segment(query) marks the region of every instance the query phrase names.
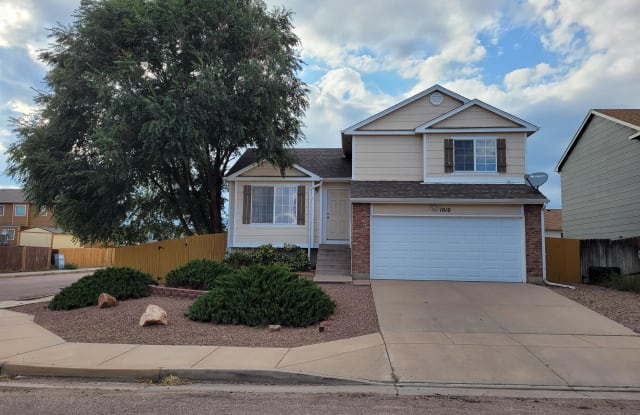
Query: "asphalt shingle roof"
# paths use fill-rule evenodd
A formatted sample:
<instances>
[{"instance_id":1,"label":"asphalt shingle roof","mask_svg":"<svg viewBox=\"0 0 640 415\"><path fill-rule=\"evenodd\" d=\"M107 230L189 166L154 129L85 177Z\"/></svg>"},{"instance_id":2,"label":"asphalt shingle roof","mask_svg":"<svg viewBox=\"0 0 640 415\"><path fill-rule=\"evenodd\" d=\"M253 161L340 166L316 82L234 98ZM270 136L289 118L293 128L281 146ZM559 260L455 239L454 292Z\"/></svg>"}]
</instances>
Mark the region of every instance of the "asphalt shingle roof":
<instances>
[{"instance_id":1,"label":"asphalt shingle roof","mask_svg":"<svg viewBox=\"0 0 640 415\"><path fill-rule=\"evenodd\" d=\"M297 158L297 164L323 178L351 178L351 160L344 157L342 149L338 148L300 148L292 150ZM228 176L249 166L257 161L257 154L255 149L247 149L231 168L226 175Z\"/></svg>"},{"instance_id":2,"label":"asphalt shingle roof","mask_svg":"<svg viewBox=\"0 0 640 415\"><path fill-rule=\"evenodd\" d=\"M617 119L627 123L632 124L640 128L640 109L593 109L598 112Z\"/></svg>"},{"instance_id":3,"label":"asphalt shingle roof","mask_svg":"<svg viewBox=\"0 0 640 415\"><path fill-rule=\"evenodd\" d=\"M545 202L546 198L542 193L528 185L523 184L426 184L419 182L393 181L352 181L351 186L351 199L449 199L472 200L528 200Z\"/></svg>"},{"instance_id":4,"label":"asphalt shingle roof","mask_svg":"<svg viewBox=\"0 0 640 415\"><path fill-rule=\"evenodd\" d=\"M20 189L16 189L4 188L0 190L0 203L21 203L25 202L25 197L23 191Z\"/></svg>"}]
</instances>

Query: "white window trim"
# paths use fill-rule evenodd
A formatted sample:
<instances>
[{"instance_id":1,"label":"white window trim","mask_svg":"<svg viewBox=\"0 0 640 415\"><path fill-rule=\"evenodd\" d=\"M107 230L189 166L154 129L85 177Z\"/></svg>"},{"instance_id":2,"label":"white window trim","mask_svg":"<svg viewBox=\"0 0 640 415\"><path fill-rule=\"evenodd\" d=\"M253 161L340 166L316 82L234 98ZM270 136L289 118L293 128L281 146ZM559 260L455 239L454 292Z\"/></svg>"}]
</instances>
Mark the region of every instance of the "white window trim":
<instances>
[{"instance_id":1,"label":"white window trim","mask_svg":"<svg viewBox=\"0 0 640 415\"><path fill-rule=\"evenodd\" d=\"M459 136L455 137L452 137L453 141L453 160L454 164L453 169L453 174L493 174L498 173L497 168L498 161L497 152L497 137L493 136L484 136L472 137ZM479 140L493 140L495 151L495 163L496 167L495 170L489 171L476 171L477 162L476 141ZM456 141L473 141L474 143L473 153L474 159L474 170L456 171L455 154L455 145Z\"/></svg>"},{"instance_id":2,"label":"white window trim","mask_svg":"<svg viewBox=\"0 0 640 415\"><path fill-rule=\"evenodd\" d=\"M8 236L10 234L12 236L11 238L7 237L6 241L7 240L8 240L12 241L15 240L15 236L16 234L15 229L9 228L5 228L1 230L0 229L0 233L1 233Z\"/></svg>"},{"instance_id":3,"label":"white window trim","mask_svg":"<svg viewBox=\"0 0 640 415\"><path fill-rule=\"evenodd\" d=\"M26 217L28 212L27 211L27 205L25 204L16 204L14 207L14 216L19 217ZM25 213L23 215L19 215L17 212L17 208L20 206L23 206L24 208Z\"/></svg>"},{"instance_id":4,"label":"white window trim","mask_svg":"<svg viewBox=\"0 0 640 415\"><path fill-rule=\"evenodd\" d=\"M298 185L276 184L260 184L258 185L252 185L251 188L252 195L251 196L251 201L250 226L263 227L271 227L275 226L280 227L297 227L297 192ZM265 187L272 188L274 193L274 199L272 215L272 223L264 222L253 222L253 202L254 204L253 190L258 187ZM286 187L293 188L296 199L294 206L294 210L293 214L294 218L294 223L276 223L275 221L276 215L275 211L276 207L275 198L275 192L277 187Z\"/></svg>"}]
</instances>

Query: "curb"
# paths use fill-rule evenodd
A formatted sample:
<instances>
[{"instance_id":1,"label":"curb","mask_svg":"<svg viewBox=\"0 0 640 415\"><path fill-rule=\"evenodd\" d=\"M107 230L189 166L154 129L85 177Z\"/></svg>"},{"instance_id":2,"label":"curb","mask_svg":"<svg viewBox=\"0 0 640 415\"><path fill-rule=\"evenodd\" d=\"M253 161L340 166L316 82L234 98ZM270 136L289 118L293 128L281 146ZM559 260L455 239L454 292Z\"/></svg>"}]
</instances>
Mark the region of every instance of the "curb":
<instances>
[{"instance_id":1,"label":"curb","mask_svg":"<svg viewBox=\"0 0 640 415\"><path fill-rule=\"evenodd\" d=\"M152 369L119 369L75 368L23 365L0 362L0 375L10 377L22 376L45 377L61 377L82 378L124 380L150 379L154 381L158 381L170 375L186 379L202 381L231 383L285 385L313 385L317 386L364 385L373 385L378 384L370 381L327 377L307 374L268 370L235 370L213 369L170 369L166 368Z\"/></svg>"},{"instance_id":2,"label":"curb","mask_svg":"<svg viewBox=\"0 0 640 415\"><path fill-rule=\"evenodd\" d=\"M98 267L96 268L84 268L64 270L37 271L31 272L22 272L4 273L0 273L0 279L18 278L23 277L41 276L63 274L71 274L78 273L93 272L102 268Z\"/></svg>"}]
</instances>

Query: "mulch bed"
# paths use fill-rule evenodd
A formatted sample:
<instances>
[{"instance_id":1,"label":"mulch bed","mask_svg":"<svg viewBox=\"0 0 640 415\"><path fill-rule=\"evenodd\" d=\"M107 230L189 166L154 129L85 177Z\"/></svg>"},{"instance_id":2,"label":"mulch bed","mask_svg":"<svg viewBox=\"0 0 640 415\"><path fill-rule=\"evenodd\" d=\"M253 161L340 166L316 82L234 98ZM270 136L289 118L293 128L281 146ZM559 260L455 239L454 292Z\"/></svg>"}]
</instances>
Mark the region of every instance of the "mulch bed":
<instances>
[{"instance_id":1,"label":"mulch bed","mask_svg":"<svg viewBox=\"0 0 640 415\"><path fill-rule=\"evenodd\" d=\"M379 329L371 287L342 284L323 284L319 286L336 302L336 310L333 316L329 319L330 325L324 332L319 332L318 325L302 328L284 328L276 332L270 332L265 328L254 328L236 325L217 325L188 320L184 315L193 300L182 298L150 296L145 298L122 301L115 307L103 309L92 307L63 311L53 311L46 308L46 303L37 303L12 308L13 311L35 315L35 323L71 342L170 345L200 345L266 347L293 347L376 333ZM155 326L139 327L138 322L148 304L156 304L168 312L168 326Z\"/></svg>"},{"instance_id":2,"label":"mulch bed","mask_svg":"<svg viewBox=\"0 0 640 415\"><path fill-rule=\"evenodd\" d=\"M619 291L599 286L587 284L577 284L575 290L565 288L553 287L547 287L554 291L567 297L608 318L621 324L637 333L640 333L640 293Z\"/></svg>"}]
</instances>

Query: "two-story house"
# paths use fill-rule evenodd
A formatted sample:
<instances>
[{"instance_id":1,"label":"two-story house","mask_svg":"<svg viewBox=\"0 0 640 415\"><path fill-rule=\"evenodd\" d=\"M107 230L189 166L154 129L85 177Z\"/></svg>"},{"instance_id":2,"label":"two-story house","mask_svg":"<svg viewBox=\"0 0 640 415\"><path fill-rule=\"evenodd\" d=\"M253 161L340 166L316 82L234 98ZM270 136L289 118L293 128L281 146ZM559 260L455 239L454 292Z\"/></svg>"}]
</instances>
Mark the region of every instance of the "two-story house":
<instances>
[{"instance_id":1,"label":"two-story house","mask_svg":"<svg viewBox=\"0 0 640 415\"><path fill-rule=\"evenodd\" d=\"M45 209L39 210L32 204L26 201L23 193L21 189L0 189L0 245L16 246L20 238L20 233L24 230L32 228L56 228L51 213Z\"/></svg>"},{"instance_id":2,"label":"two-story house","mask_svg":"<svg viewBox=\"0 0 640 415\"><path fill-rule=\"evenodd\" d=\"M609 239L640 237L640 109L594 109L588 113L577 130L557 165L555 170L561 174L563 232L565 237L579 239Z\"/></svg>"},{"instance_id":3,"label":"two-story house","mask_svg":"<svg viewBox=\"0 0 640 415\"><path fill-rule=\"evenodd\" d=\"M350 264L348 271L354 279L396 279L521 282L539 280L543 275L543 207L547 201L541 193L525 183L526 162L525 151L527 138L538 130L536 126L476 99L471 100L440 86L436 85L342 131L342 148L294 149L298 162L281 176L278 168L257 160L255 151L248 149L225 176L229 186L229 248L255 247L268 242L276 246L288 243L321 251L340 244L350 248Z\"/></svg>"}]
</instances>

